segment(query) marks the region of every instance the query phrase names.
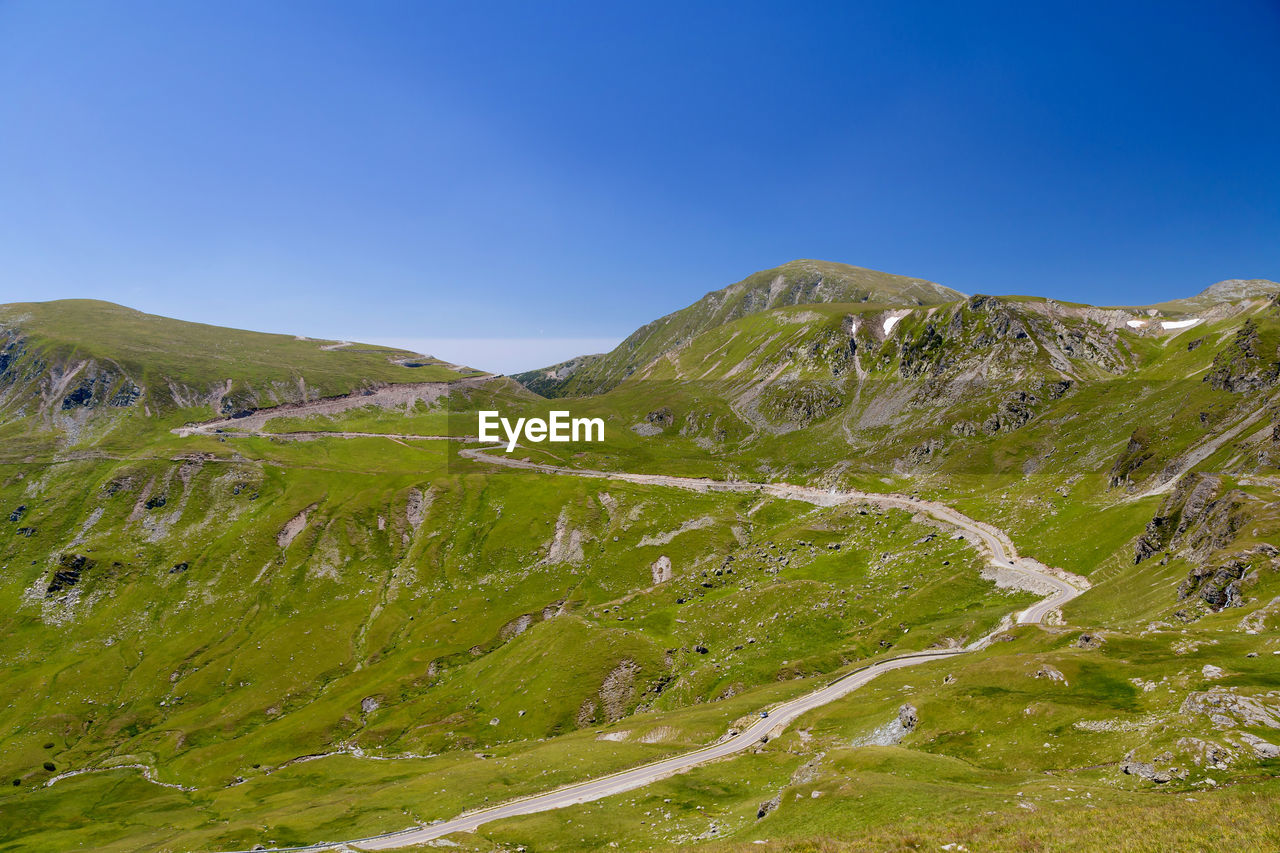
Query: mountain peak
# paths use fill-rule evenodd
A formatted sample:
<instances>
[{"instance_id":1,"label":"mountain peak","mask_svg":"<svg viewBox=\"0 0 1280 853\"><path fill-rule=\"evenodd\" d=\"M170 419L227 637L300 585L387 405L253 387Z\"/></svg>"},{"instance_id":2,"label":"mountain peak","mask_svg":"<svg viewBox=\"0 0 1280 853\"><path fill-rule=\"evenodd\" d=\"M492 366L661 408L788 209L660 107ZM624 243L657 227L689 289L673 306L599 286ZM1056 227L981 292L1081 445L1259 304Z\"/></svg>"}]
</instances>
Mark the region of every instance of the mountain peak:
<instances>
[{"instance_id":1,"label":"mountain peak","mask_svg":"<svg viewBox=\"0 0 1280 853\"><path fill-rule=\"evenodd\" d=\"M1211 285L1195 297L1216 303L1231 302L1253 298L1272 296L1280 294L1280 283L1265 279L1231 279L1220 281Z\"/></svg>"},{"instance_id":2,"label":"mountain peak","mask_svg":"<svg viewBox=\"0 0 1280 853\"><path fill-rule=\"evenodd\" d=\"M840 263L808 259L799 259L752 274L741 281L707 293L695 303L644 325L606 355L585 357L514 377L535 392L553 397L600 393L612 387L654 359L692 339L697 334L752 314L780 307L811 304L856 303L893 308L908 308L962 301L966 295L930 281Z\"/></svg>"},{"instance_id":3,"label":"mountain peak","mask_svg":"<svg viewBox=\"0 0 1280 853\"><path fill-rule=\"evenodd\" d=\"M842 263L812 259L796 259L776 267L756 272L739 282L706 295L703 301L719 294L734 296L749 292L755 293L751 306L745 313L786 305L844 302L865 302L903 307L958 301L966 297L962 293L924 279L898 275ZM698 308L701 301L684 310ZM762 296L768 304L758 305Z\"/></svg>"}]
</instances>

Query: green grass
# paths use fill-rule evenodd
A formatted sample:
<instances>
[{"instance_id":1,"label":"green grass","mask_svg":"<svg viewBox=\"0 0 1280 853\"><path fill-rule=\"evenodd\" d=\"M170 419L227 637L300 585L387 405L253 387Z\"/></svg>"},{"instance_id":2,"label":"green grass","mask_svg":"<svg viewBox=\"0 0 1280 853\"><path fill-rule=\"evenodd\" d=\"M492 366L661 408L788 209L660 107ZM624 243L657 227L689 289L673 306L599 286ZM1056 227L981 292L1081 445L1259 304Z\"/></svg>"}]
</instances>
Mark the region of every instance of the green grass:
<instances>
[{"instance_id":1,"label":"green grass","mask_svg":"<svg viewBox=\"0 0 1280 853\"><path fill-rule=\"evenodd\" d=\"M715 740L736 720L877 656L973 639L1034 599L983 582L972 550L904 512L807 504L508 470L458 456L456 441L175 435L167 427L213 413L206 404L157 413L95 411L74 440L28 415L0 423L0 665L9 702L0 704L0 779L19 780L0 791L0 850L187 849L362 836L618 769ZM998 332L1001 316L955 304L906 317L890 342L859 338L863 382L851 373L846 317L873 322L879 306L855 303L788 308L743 316L699 334L671 359L595 398L546 401L499 382L457 391L439 406L273 419L271 431L472 434L479 407L527 417L560 408L606 419L607 443L524 447L516 455L578 467L919 492L1007 530L1023 553L1090 577L1095 587L1066 608L1066 628L1019 627L981 653L886 675L851 696L808 715L767 747L599 804L492 825L464 844L545 849L743 845L763 837L783 849L933 845L957 840L976 849L1051 849L1064 836L1099 846L1128 843L1090 817L1093 810L1213 846L1168 804L1216 803L1234 824L1221 838L1268 832L1247 812L1275 767L1241 752L1228 772L1195 766L1182 738L1226 739L1206 718L1180 712L1187 695L1216 686L1259 697L1275 690L1276 617L1246 635L1240 621L1280 593L1280 572L1260 556L1244 590L1248 606L1212 613L1175 593L1195 563L1182 554L1133 565L1133 542L1162 503L1107 484L1130 437L1141 428L1151 451L1128 472L1139 488L1195 444L1264 404L1263 395L1220 392L1198 378L1240 324L1230 316L1196 329L1205 345L1116 333L1123 372L1078 358L1079 381L1055 398L1044 384L1058 376L1047 355L997 340L987 384L950 394L958 357ZM175 325L92 303L7 306L43 357L115 364L155 388L243 380L245 394L304 380L317 393L343 393L373 382L418 381L429 368L399 368L378 348L319 349L319 342ZM1279 529L1264 434L1253 444L1228 443L1204 462L1246 493L1247 523L1205 560L1275 541ZM1147 762L1166 750L1188 775L1159 788L1117 770L1128 752ZM904 701L917 706L921 723L898 747L851 746L895 717ZM970 435L951 427L997 416L1018 390L1035 394L1026 423ZM805 381L840 395L838 409L788 425ZM72 553L92 559L69 600L45 596L53 571ZM56 772L139 762L186 792L146 783L136 769L79 776L42 787ZM1007 310L1041 342L1051 340L1043 303L1016 302ZM665 407L674 422L655 437L631 429ZM298 763L297 758L353 747L393 761L339 755ZM286 547L276 537L304 510L308 521ZM665 555L676 576L655 586L650 567ZM903 376L916 358L943 372ZM753 389L773 395L766 410L750 408ZM1101 648L1078 647L1083 632L1104 636ZM778 808L757 821L759 804L781 794ZM1064 326L1106 344L1083 320ZM1205 679L1206 663L1228 670L1222 681ZM1257 317L1272 342L1276 319Z\"/></svg>"}]
</instances>

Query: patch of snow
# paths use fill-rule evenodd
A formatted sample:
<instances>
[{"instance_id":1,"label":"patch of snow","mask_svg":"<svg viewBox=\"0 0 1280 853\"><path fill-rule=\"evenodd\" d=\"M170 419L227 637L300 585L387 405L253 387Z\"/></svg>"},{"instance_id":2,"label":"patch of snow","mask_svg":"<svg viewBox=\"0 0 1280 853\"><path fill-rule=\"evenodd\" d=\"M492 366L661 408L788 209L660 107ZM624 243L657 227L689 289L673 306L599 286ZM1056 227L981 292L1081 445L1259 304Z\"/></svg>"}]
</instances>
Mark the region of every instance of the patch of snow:
<instances>
[{"instance_id":1,"label":"patch of snow","mask_svg":"<svg viewBox=\"0 0 1280 853\"><path fill-rule=\"evenodd\" d=\"M1191 319L1175 321L1162 321L1161 325L1163 329L1167 330L1187 328L1201 322L1201 318L1191 318Z\"/></svg>"},{"instance_id":2,"label":"patch of snow","mask_svg":"<svg viewBox=\"0 0 1280 853\"><path fill-rule=\"evenodd\" d=\"M1132 328L1139 328L1143 327L1147 325L1147 321L1141 320L1126 320L1126 325Z\"/></svg>"},{"instance_id":3,"label":"patch of snow","mask_svg":"<svg viewBox=\"0 0 1280 853\"><path fill-rule=\"evenodd\" d=\"M887 336L899 321L900 321L901 317L897 316L890 316L884 320L883 327L884 332Z\"/></svg>"}]
</instances>

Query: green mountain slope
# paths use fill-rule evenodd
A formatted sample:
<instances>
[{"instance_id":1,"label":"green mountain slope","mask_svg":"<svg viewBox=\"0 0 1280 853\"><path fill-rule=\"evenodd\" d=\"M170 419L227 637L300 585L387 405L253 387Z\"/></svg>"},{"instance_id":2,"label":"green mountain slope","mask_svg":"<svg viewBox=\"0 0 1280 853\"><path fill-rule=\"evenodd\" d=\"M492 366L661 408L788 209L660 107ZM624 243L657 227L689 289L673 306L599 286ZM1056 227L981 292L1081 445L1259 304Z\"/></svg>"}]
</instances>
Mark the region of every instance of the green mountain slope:
<instances>
[{"instance_id":1,"label":"green mountain slope","mask_svg":"<svg viewBox=\"0 0 1280 853\"><path fill-rule=\"evenodd\" d=\"M151 315L111 303L89 300L0 304L0 433L73 445L114 430L131 435L149 428L138 420L169 423L346 394L394 384L451 381L478 372L405 351L369 345L301 339L291 336L228 329Z\"/></svg>"},{"instance_id":2,"label":"green mountain slope","mask_svg":"<svg viewBox=\"0 0 1280 853\"><path fill-rule=\"evenodd\" d=\"M606 391L663 355L686 344L698 334L734 320L776 307L821 303L867 303L898 307L930 305L961 300L964 294L930 282L837 263L799 259L773 269L760 271L733 285L709 293L690 306L642 326L609 354L584 356L550 367L517 375L516 379L532 390L545 396L575 396Z\"/></svg>"},{"instance_id":3,"label":"green mountain slope","mask_svg":"<svg viewBox=\"0 0 1280 853\"><path fill-rule=\"evenodd\" d=\"M480 408L522 418L561 407L606 421L605 443L528 444L514 456L566 467L912 493L946 503L1008 532L1023 554L1087 577L1092 585L1051 624L1008 627L986 651L888 675L747 752L633 793L555 813L499 822L453 840L467 849L645 850L651 847L836 845L1052 849L1052 837L1115 846L1097 814L1212 850L1272 831L1280 728L1280 467L1280 311L1265 283L1139 310L976 295L920 305L851 300L787 303L711 320L601 393L566 401L539 398L507 379L453 375L419 396L387 354L214 329L198 348L145 350L127 333L66 355L64 341L12 320L21 370L0 391L0 681L13 697L0 715L0 842L13 850L219 849L356 837L435 819L710 743L758 711L884 654L967 643L1034 598L985 567L970 543L912 513L494 467L459 453L463 442L410 437L474 434ZM78 358L144 378L158 416L135 407L76 406L78 432L58 426L71 384L57 381ZM216 383L231 364L267 411L238 420L207 400L181 406L167 378ZM342 395L338 402L268 393L285 375ZM1186 797L1233 830L1187 824ZM235 340L249 350L226 362L218 340ZM217 431L180 427L217 418Z\"/></svg>"}]
</instances>

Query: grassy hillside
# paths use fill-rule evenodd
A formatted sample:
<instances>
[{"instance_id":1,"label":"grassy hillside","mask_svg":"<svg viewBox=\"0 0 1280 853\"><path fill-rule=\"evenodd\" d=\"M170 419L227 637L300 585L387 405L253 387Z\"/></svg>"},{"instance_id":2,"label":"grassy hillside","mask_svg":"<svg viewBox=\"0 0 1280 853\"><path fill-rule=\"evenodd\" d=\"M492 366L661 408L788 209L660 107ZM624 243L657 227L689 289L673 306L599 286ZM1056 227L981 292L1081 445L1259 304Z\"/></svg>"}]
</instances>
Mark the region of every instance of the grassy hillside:
<instances>
[{"instance_id":1,"label":"grassy hillside","mask_svg":"<svg viewBox=\"0 0 1280 853\"><path fill-rule=\"evenodd\" d=\"M148 402L177 375L193 388L228 369L242 370L260 404L287 374L333 393L378 389L425 368L399 368L393 354L266 336L271 353L218 354L218 332L190 353L148 352L128 333L68 353L31 318L20 324L25 379L6 386L0 466L0 674L11 698L0 720L0 846L15 850L179 850L301 843L393 830L710 743L766 705L789 698L879 655L968 642L1035 597L990 581L970 544L912 514L852 504L837 507L494 467L458 454L462 442L409 436L473 434L481 407L520 417L560 408L606 420L604 444L526 445L515 456L571 467L919 493L1005 529L1024 554L1088 577L1093 585L1051 625L1010 628L985 651L891 674L805 718L758 749L598 804L491 824L457 842L467 849L890 849L964 844L971 849L1067 849L1073 839L1099 847L1229 849L1272 842L1280 735L1280 468L1280 310L1253 287L1193 309L1101 309L1040 299L976 297L908 307L889 299L789 304L724 317L597 396L541 400L508 380L453 381L428 395L348 397L351 406L289 405L267 418L221 420L221 431L178 436L169 427L226 413L208 401L116 424L112 405L78 406L75 443L40 445L74 383L48 395L77 359L148 379ZM1144 828L1138 840L1112 831L1123 824Z\"/></svg>"},{"instance_id":2,"label":"grassy hillside","mask_svg":"<svg viewBox=\"0 0 1280 853\"><path fill-rule=\"evenodd\" d=\"M65 300L57 302L0 304L0 433L15 441L46 446L92 445L114 431L128 435L131 442L150 430L193 419L345 394L391 384L452 381L477 372L407 352L373 345L321 341L222 328L150 315L114 304L90 300Z\"/></svg>"},{"instance_id":3,"label":"grassy hillside","mask_svg":"<svg viewBox=\"0 0 1280 853\"><path fill-rule=\"evenodd\" d=\"M456 458L445 471L448 442L400 444L378 439L293 442L209 438L188 444L184 457L5 466L0 501L20 519L9 523L4 550L4 682L23 700L0 712L1 774L13 780L3 833L56 850L62 832L34 818L81 782L54 779L66 771L138 764L166 784L184 786L187 803L221 817L203 833L217 846L251 840L262 817L243 800L277 788L300 757L333 752L340 755L308 764L307 798L327 805L352 832L397 826L399 794L384 790L350 810L343 755L367 753L435 766L426 756L459 756L525 745L647 713L662 732L646 746L599 758L591 767L617 766L706 738L733 719L717 711L710 728L683 731L681 712L706 703L723 703L764 686L833 670L870 655L977 636L1025 598L981 581L974 553L900 513L831 511L743 496L703 495L487 471ZM314 826L284 823L278 838L305 841ZM433 816L478 800L461 788ZM654 565L670 565L671 579L654 583ZM551 778L573 778L578 769L568 761Z\"/></svg>"}]
</instances>

